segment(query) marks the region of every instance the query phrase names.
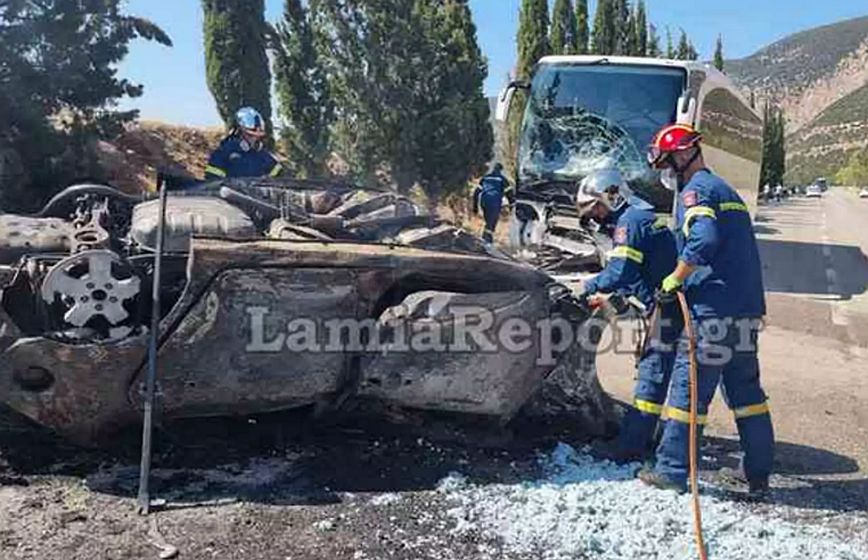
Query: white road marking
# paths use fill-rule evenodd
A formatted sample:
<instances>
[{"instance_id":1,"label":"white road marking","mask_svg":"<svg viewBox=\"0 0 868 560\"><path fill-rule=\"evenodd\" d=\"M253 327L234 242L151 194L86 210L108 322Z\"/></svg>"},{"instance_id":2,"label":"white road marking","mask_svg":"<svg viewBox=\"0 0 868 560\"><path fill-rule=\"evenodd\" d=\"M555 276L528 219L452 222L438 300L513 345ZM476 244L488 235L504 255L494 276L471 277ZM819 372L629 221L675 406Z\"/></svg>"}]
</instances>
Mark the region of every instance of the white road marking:
<instances>
[{"instance_id":1,"label":"white road marking","mask_svg":"<svg viewBox=\"0 0 868 560\"><path fill-rule=\"evenodd\" d=\"M839 304L832 303L831 308L831 320L834 325L842 327L850 327L850 322L849 317ZM852 335L848 332L848 336L853 339Z\"/></svg>"},{"instance_id":2,"label":"white road marking","mask_svg":"<svg viewBox=\"0 0 868 560\"><path fill-rule=\"evenodd\" d=\"M828 216L824 209L822 216L822 251L826 264L826 268L825 272L828 285L828 294L835 296L841 296L841 291L838 284L838 275L835 269L832 259L832 250L830 237L828 233ZM845 327L849 327L850 321L848 316L840 301L834 300L829 302L830 308L830 317L833 324L837 326ZM852 335L848 331L848 336L853 339Z\"/></svg>"}]
</instances>

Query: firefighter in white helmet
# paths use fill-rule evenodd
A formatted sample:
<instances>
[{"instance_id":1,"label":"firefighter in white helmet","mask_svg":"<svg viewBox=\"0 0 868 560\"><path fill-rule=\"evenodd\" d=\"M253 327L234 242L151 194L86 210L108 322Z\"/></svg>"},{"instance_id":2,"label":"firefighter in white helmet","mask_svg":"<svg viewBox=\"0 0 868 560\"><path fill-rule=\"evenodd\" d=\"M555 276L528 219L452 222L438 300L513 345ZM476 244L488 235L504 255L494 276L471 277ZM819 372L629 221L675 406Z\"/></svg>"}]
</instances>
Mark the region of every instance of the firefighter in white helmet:
<instances>
[{"instance_id":1,"label":"firefighter in white helmet","mask_svg":"<svg viewBox=\"0 0 868 560\"><path fill-rule=\"evenodd\" d=\"M608 294L616 293L625 297L634 296L642 302L649 317L656 311L656 295L664 279L677 262L676 239L664 220L657 217L653 206L634 195L617 168L607 168L590 173L579 185L576 201L581 217L589 217L602 225L615 224L612 233L614 247L604 270L586 284L583 296L593 308L601 306ZM660 320L655 322L656 327L638 352L638 379L634 394L633 406L624 417L619 436L614 445L605 451L608 458L620 462L642 460L653 452L654 435L663 410L676 351L675 345L682 329L677 308L673 303L662 303Z\"/></svg>"}]
</instances>

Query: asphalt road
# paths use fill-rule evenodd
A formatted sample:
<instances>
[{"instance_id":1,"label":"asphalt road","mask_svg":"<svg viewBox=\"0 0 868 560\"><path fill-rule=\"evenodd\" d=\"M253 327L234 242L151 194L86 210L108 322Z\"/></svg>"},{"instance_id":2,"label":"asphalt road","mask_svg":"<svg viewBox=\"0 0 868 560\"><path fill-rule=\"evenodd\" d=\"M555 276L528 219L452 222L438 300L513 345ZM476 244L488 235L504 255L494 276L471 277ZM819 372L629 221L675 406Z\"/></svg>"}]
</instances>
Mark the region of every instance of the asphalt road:
<instances>
[{"instance_id":1,"label":"asphalt road","mask_svg":"<svg viewBox=\"0 0 868 560\"><path fill-rule=\"evenodd\" d=\"M823 199L796 198L760 207L755 224L763 262L769 312L759 348L764 385L770 399L778 443L777 470L784 474L794 476L820 494L813 496L832 508L842 500L855 500L863 510L868 508L868 321L868 200L860 200L853 191L832 189ZM598 363L600 378L606 388L624 401L630 401L633 382L633 365L631 356L600 355ZM719 397L712 406L709 434L732 440L736 436L735 423Z\"/></svg>"}]
</instances>

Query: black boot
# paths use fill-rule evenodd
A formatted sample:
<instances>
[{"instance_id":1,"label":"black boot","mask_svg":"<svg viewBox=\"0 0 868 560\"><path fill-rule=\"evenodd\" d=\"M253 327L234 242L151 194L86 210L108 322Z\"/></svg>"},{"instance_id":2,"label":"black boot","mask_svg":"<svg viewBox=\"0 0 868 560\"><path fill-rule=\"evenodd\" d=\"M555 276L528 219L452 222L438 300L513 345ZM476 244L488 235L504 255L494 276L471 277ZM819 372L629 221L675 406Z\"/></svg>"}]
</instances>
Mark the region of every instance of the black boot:
<instances>
[{"instance_id":1,"label":"black boot","mask_svg":"<svg viewBox=\"0 0 868 560\"><path fill-rule=\"evenodd\" d=\"M663 490L670 490L675 491L680 494L686 493L687 489L685 485L680 484L657 472L652 467L643 467L638 473L637 478L649 486Z\"/></svg>"},{"instance_id":2,"label":"black boot","mask_svg":"<svg viewBox=\"0 0 868 560\"><path fill-rule=\"evenodd\" d=\"M747 500L753 502L759 502L763 503L771 501L771 491L768 477L764 479L752 480L748 481L749 490L748 488Z\"/></svg>"}]
</instances>

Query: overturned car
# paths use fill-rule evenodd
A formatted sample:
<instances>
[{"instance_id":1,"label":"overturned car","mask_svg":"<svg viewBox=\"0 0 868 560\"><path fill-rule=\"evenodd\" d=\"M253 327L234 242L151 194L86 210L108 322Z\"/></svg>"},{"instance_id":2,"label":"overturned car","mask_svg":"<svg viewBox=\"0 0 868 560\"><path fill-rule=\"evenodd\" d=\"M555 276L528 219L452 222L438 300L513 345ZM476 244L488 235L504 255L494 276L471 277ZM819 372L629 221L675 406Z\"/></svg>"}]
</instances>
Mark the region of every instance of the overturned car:
<instances>
[{"instance_id":1,"label":"overturned car","mask_svg":"<svg viewBox=\"0 0 868 560\"><path fill-rule=\"evenodd\" d=\"M249 414L307 407L318 416L354 408L367 411L414 410L487 418L503 424L520 415L528 418L567 416L588 433L600 433L610 420L610 408L594 373L595 334L586 329L588 314L565 289L541 271L515 261L467 233L440 221L403 196L333 183L276 179L229 179L169 193L166 207L164 256L159 281L154 274L161 201L127 195L105 185L77 185L57 194L37 216L0 215L0 408L0 423L21 415L76 442L98 443L103 434L138 420L141 414L154 281L160 286L157 406L164 419Z\"/></svg>"}]
</instances>

